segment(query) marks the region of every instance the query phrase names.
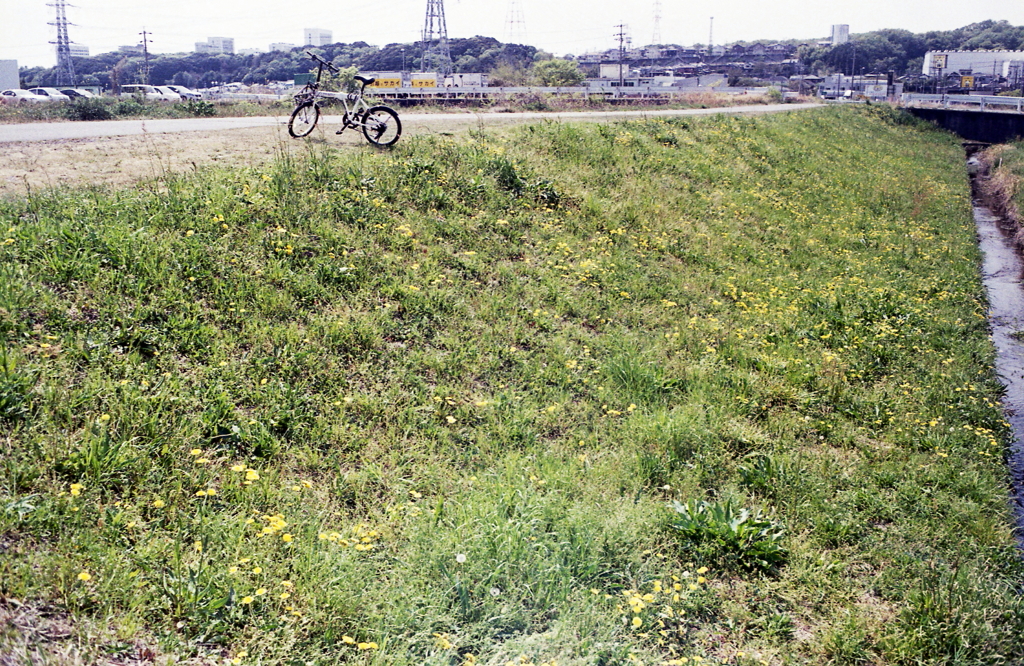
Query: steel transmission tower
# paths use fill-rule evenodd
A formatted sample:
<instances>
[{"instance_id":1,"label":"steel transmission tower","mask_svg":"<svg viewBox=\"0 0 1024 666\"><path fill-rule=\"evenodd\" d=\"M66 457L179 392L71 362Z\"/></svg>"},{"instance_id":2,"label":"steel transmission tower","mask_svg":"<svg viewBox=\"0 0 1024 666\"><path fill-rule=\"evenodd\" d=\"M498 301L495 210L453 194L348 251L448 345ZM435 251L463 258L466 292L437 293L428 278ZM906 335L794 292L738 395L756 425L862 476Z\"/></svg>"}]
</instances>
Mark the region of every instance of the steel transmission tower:
<instances>
[{"instance_id":1,"label":"steel transmission tower","mask_svg":"<svg viewBox=\"0 0 1024 666\"><path fill-rule=\"evenodd\" d=\"M421 62L421 71L426 72L432 69L443 76L447 76L452 73L452 64L447 34L446 23L443 0L428 0L423 38L424 50Z\"/></svg>"},{"instance_id":2,"label":"steel transmission tower","mask_svg":"<svg viewBox=\"0 0 1024 666\"><path fill-rule=\"evenodd\" d=\"M652 38L652 44L659 45L662 43L661 28L662 8L662 4L660 0L656 0L654 4L654 26Z\"/></svg>"},{"instance_id":3,"label":"steel transmission tower","mask_svg":"<svg viewBox=\"0 0 1024 666\"><path fill-rule=\"evenodd\" d=\"M518 43L525 43L527 38L526 27L521 4L518 0L509 0L508 10L506 24L505 37L509 42Z\"/></svg>"},{"instance_id":4,"label":"steel transmission tower","mask_svg":"<svg viewBox=\"0 0 1024 666\"><path fill-rule=\"evenodd\" d=\"M66 6L65 0L55 0L47 5L56 8L56 21L48 24L57 27L57 40L51 43L57 46L57 87L74 86L76 78L70 50L70 42L67 29L68 23L65 10Z\"/></svg>"}]
</instances>

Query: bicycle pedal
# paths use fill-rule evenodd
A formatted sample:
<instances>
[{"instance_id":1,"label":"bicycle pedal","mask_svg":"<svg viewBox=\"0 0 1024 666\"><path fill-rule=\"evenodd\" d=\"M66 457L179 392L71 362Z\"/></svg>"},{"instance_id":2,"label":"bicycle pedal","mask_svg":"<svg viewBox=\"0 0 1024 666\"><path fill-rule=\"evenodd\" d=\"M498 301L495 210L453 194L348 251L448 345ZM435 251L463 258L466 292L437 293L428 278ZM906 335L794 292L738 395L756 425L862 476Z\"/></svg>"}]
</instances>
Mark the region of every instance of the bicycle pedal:
<instances>
[{"instance_id":1,"label":"bicycle pedal","mask_svg":"<svg viewBox=\"0 0 1024 666\"><path fill-rule=\"evenodd\" d=\"M341 135L347 128L347 124L346 126L342 126L339 130L336 131L336 135Z\"/></svg>"}]
</instances>

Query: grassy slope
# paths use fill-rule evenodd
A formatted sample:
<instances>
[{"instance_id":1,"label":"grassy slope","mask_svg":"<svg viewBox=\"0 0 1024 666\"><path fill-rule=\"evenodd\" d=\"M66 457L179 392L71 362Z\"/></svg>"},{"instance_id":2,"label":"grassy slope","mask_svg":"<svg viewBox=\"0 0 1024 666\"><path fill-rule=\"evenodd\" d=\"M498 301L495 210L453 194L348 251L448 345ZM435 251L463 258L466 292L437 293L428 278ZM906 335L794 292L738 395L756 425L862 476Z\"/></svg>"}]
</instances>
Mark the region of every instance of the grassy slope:
<instances>
[{"instance_id":1,"label":"grassy slope","mask_svg":"<svg viewBox=\"0 0 1024 666\"><path fill-rule=\"evenodd\" d=\"M407 141L391 154L312 147L308 160L281 160L264 171L212 171L118 193L68 192L1 204L0 327L6 340L0 384L0 544L0 607L64 613L77 636L91 636L93 653L143 651L249 663L504 664L508 661L567 664L679 663L694 657L730 663L1002 663L1023 650L1024 609L1015 591L1022 578L1010 531L1002 456L1006 428L999 413L961 151L953 139L871 106L752 119L718 118L597 125L541 124L498 135ZM671 500L703 500L764 509L769 522L785 527L788 556L773 574L749 558L751 548L682 541L668 529ZM10 628L0 635L0 651L56 650Z\"/></svg>"}]
</instances>

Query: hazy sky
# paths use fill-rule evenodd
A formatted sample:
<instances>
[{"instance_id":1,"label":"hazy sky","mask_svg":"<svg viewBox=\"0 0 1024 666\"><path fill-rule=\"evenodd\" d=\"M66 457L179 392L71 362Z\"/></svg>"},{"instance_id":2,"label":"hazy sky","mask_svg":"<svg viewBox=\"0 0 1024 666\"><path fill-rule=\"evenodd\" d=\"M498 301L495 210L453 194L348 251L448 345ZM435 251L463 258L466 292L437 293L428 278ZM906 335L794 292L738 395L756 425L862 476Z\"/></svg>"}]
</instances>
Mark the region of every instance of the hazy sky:
<instances>
[{"instance_id":1,"label":"hazy sky","mask_svg":"<svg viewBox=\"0 0 1024 666\"><path fill-rule=\"evenodd\" d=\"M270 42L302 43L304 27L331 29L335 42L365 41L374 45L416 41L423 27L427 0L385 0L353 2L325 0L69 0L75 4L67 8L70 40L88 46L94 55L139 42L142 29L152 32L151 51L159 53L190 51L209 36L234 37L236 49L267 48ZM854 33L884 28L902 28L917 32L954 28L986 19L1005 19L1016 25L1024 25L1024 3L1019 0L720 0L716 3L662 0L660 32L663 43L707 43L712 15L714 43L742 40L828 37L830 24L847 22ZM449 37L492 36L504 41L524 41L559 55L615 47L616 24L625 23L634 45L650 44L654 33L656 0L625 2L609 0L516 0L525 24L525 40L508 40L510 0L445 0ZM42 0L0 0L0 59L17 59L20 66L55 65L54 38L55 9Z\"/></svg>"}]
</instances>

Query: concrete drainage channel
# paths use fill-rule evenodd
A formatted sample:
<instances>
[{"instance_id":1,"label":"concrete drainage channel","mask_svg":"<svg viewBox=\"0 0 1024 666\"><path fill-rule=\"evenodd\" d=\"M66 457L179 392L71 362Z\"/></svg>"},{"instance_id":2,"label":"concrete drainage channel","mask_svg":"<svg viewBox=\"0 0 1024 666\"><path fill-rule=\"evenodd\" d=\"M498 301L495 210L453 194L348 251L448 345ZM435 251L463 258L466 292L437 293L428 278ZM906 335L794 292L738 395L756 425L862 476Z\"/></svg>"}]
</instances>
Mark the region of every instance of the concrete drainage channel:
<instances>
[{"instance_id":1,"label":"concrete drainage channel","mask_svg":"<svg viewBox=\"0 0 1024 666\"><path fill-rule=\"evenodd\" d=\"M990 332L996 351L996 372L1006 389L1002 401L1005 415L1013 430L1014 438L1008 459L1013 505L1020 546L1024 547L1024 341L1017 336L1024 331L1024 262L1012 238L1014 230L1003 226L1004 221L983 203L977 181L985 176L982 163L972 152L972 146L968 145L968 170L972 178L973 210L980 247L983 253L982 277L988 295Z\"/></svg>"}]
</instances>

